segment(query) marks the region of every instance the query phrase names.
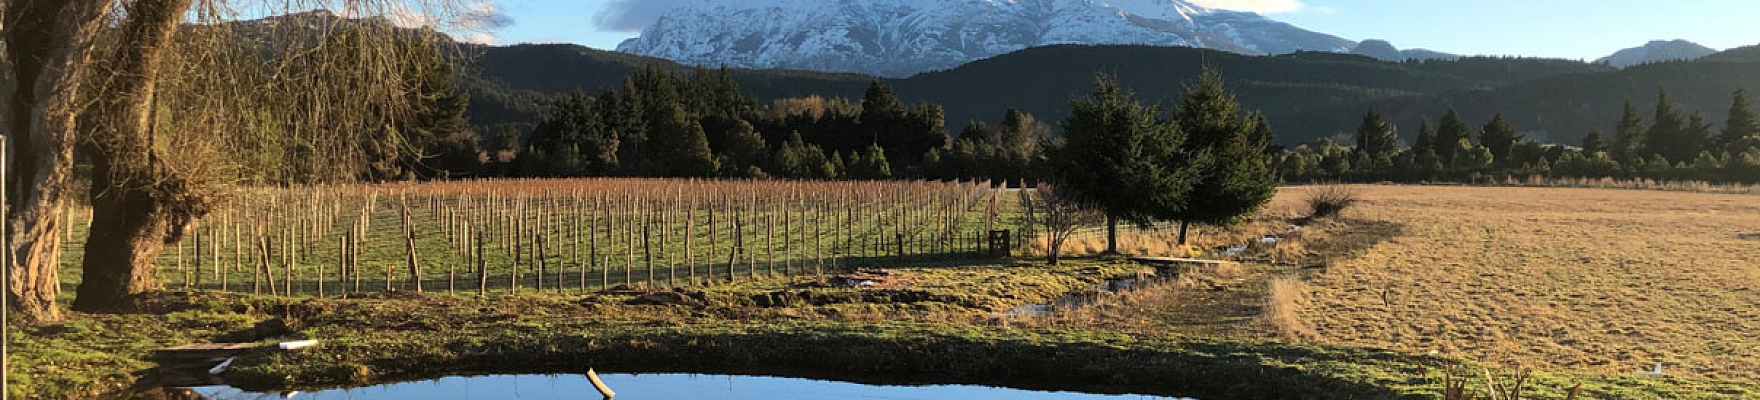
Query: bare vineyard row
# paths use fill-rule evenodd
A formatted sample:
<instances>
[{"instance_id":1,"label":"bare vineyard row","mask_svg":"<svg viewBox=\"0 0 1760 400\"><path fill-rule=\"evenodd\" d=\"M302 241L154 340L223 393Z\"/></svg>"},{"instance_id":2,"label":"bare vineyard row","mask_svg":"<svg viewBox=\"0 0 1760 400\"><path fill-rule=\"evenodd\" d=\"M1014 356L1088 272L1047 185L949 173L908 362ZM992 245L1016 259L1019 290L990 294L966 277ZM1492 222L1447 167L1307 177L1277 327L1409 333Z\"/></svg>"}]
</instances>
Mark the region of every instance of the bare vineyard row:
<instances>
[{"instance_id":1,"label":"bare vineyard row","mask_svg":"<svg viewBox=\"0 0 1760 400\"><path fill-rule=\"evenodd\" d=\"M267 294L325 296L378 291L498 292L590 290L617 286L676 287L780 275L815 274L866 265L957 260L985 255L986 232L998 228L998 194L985 183L906 182L739 182L654 179L577 179L569 180L513 180L249 190L235 194L221 208L189 228L184 239L160 258L157 275L166 288L194 288Z\"/></svg>"}]
</instances>

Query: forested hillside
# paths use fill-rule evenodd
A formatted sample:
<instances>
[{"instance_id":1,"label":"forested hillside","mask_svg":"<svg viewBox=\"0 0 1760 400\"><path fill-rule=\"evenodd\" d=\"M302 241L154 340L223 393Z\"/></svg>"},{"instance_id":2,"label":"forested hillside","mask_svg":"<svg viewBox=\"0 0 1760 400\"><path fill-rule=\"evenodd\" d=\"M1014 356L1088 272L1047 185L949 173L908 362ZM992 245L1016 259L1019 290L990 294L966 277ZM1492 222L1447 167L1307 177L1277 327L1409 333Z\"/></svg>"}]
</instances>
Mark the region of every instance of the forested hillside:
<instances>
[{"instance_id":1,"label":"forested hillside","mask_svg":"<svg viewBox=\"0 0 1760 400\"><path fill-rule=\"evenodd\" d=\"M1361 56L1329 53L1301 53L1277 56L1249 56L1201 49L1134 46L1053 46L1020 51L953 69L885 82L894 87L904 101L942 104L949 125L956 128L969 122L989 120L1013 107L1049 121L1060 120L1069 99L1086 88L1095 72L1111 73L1149 102L1165 102L1179 97L1204 65L1220 68L1244 103L1261 109L1278 129L1278 143L1293 145L1354 130L1362 111L1371 106L1382 108L1397 125L1414 125L1421 115L1437 116L1451 104L1469 118L1481 119L1499 111L1538 139L1569 142L1612 119L1620 101L1648 99L1658 87L1669 86L1685 109L1704 110L1710 119L1719 119L1729 91L1737 87L1760 88L1760 70L1739 63L1760 61L1752 48L1734 50L1698 61L1655 64L1618 71L1604 66L1564 60L1483 57L1398 63L1384 62ZM473 100L469 117L478 128L514 123L526 130L540 118L549 98L576 91L595 93L623 87L624 78L645 65L682 73L686 67L668 61L563 44L501 46L465 46L474 76L465 85ZM801 71L729 71L745 93L761 102L814 95L845 99L860 96L871 77Z\"/></svg>"}]
</instances>

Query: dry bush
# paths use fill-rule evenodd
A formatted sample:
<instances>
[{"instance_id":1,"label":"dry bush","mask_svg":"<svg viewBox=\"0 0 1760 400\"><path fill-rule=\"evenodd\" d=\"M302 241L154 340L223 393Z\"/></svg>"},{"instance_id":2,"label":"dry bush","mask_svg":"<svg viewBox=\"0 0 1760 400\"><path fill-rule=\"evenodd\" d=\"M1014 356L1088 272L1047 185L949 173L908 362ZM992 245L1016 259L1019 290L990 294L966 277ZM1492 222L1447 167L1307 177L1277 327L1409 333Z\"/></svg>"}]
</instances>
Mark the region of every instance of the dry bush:
<instances>
[{"instance_id":1,"label":"dry bush","mask_svg":"<svg viewBox=\"0 0 1760 400\"><path fill-rule=\"evenodd\" d=\"M1335 184L1316 187L1308 191L1305 201L1312 210L1311 217L1316 219L1329 217L1338 215L1361 200L1358 191L1348 186Z\"/></svg>"},{"instance_id":2,"label":"dry bush","mask_svg":"<svg viewBox=\"0 0 1760 400\"><path fill-rule=\"evenodd\" d=\"M1262 318L1274 331L1279 336L1286 340L1297 341L1314 339L1317 335L1301 321L1297 313L1305 291L1305 286L1298 278L1290 277L1279 277L1270 282L1266 302L1266 308Z\"/></svg>"}]
</instances>

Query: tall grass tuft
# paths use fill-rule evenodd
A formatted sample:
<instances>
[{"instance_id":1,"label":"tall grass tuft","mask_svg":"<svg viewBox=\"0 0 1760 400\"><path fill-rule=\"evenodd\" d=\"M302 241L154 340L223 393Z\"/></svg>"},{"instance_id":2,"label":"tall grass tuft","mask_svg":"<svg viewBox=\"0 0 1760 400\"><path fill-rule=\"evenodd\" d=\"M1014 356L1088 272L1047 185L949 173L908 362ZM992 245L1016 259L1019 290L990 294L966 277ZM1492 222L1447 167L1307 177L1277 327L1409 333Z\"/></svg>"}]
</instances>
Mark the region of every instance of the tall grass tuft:
<instances>
[{"instance_id":1,"label":"tall grass tuft","mask_svg":"<svg viewBox=\"0 0 1760 400\"><path fill-rule=\"evenodd\" d=\"M1359 193L1354 189L1348 186L1336 184L1315 187L1309 191L1305 200L1312 210L1311 218L1317 219L1330 217L1338 215L1351 206L1360 201Z\"/></svg>"}]
</instances>

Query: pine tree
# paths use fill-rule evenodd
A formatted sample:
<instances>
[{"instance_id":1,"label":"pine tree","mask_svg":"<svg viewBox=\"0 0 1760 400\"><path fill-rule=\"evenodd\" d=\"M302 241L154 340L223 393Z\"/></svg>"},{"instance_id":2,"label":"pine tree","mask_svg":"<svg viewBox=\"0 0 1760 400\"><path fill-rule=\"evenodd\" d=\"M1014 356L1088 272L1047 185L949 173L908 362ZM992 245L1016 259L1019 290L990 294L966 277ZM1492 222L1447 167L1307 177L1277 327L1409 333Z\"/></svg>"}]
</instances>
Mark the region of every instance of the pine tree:
<instances>
[{"instance_id":1,"label":"pine tree","mask_svg":"<svg viewBox=\"0 0 1760 400\"><path fill-rule=\"evenodd\" d=\"M1255 110L1248 113L1245 122L1253 127L1251 136L1253 147L1261 149L1266 156L1274 156L1282 152L1282 148L1276 145L1275 136L1275 131L1269 119L1260 111Z\"/></svg>"},{"instance_id":2,"label":"pine tree","mask_svg":"<svg viewBox=\"0 0 1760 400\"><path fill-rule=\"evenodd\" d=\"M1741 142L1746 138L1760 136L1760 121L1756 120L1754 110L1750 104L1745 90L1738 89L1732 95L1732 103L1724 129L1715 142L1714 148L1731 154L1740 154L1748 150L1744 148L1734 148L1736 144Z\"/></svg>"},{"instance_id":3,"label":"pine tree","mask_svg":"<svg viewBox=\"0 0 1760 400\"><path fill-rule=\"evenodd\" d=\"M740 175L763 162L768 151L767 146L762 135L757 132L751 124L742 120L736 123L733 129L725 140L722 152L723 166L729 175Z\"/></svg>"},{"instance_id":4,"label":"pine tree","mask_svg":"<svg viewBox=\"0 0 1760 400\"><path fill-rule=\"evenodd\" d=\"M1711 139L1712 127L1702 113L1695 111L1690 116L1686 126L1672 148L1675 155L1681 156L1680 160L1688 160L1694 158L1697 154L1707 151L1707 144Z\"/></svg>"},{"instance_id":5,"label":"pine tree","mask_svg":"<svg viewBox=\"0 0 1760 400\"><path fill-rule=\"evenodd\" d=\"M1645 133L1642 141L1640 154L1648 158L1659 155L1668 160L1691 159L1696 152L1687 152L1682 141L1686 128L1684 119L1678 108L1670 98L1666 89L1659 89L1658 100L1652 125Z\"/></svg>"},{"instance_id":6,"label":"pine tree","mask_svg":"<svg viewBox=\"0 0 1760 400\"><path fill-rule=\"evenodd\" d=\"M1277 191L1277 181L1253 132L1257 129L1252 120L1242 118L1241 108L1235 98L1225 90L1223 79L1218 71L1206 68L1197 87L1186 88L1186 96L1175 114L1178 127L1188 131L1189 138L1184 147L1186 154L1210 154L1213 160L1202 170L1200 179L1183 207L1172 211L1165 216L1181 222L1179 244L1185 245L1190 224L1199 223L1228 226L1238 223L1240 219L1261 209ZM1396 149L1398 144L1397 132L1378 134L1379 146Z\"/></svg>"},{"instance_id":7,"label":"pine tree","mask_svg":"<svg viewBox=\"0 0 1760 400\"><path fill-rule=\"evenodd\" d=\"M1365 116L1355 136L1357 146L1356 150L1372 162L1378 162L1383 159L1390 161L1400 148L1398 131L1396 126L1387 120L1383 114L1377 109L1371 108Z\"/></svg>"},{"instance_id":8,"label":"pine tree","mask_svg":"<svg viewBox=\"0 0 1760 400\"><path fill-rule=\"evenodd\" d=\"M1616 161L1623 165L1632 165L1642 157L1640 149L1645 128L1645 124L1638 109L1629 99L1624 104L1621 119L1616 123L1614 141L1610 152Z\"/></svg>"},{"instance_id":9,"label":"pine tree","mask_svg":"<svg viewBox=\"0 0 1760 400\"><path fill-rule=\"evenodd\" d=\"M1440 125L1436 137L1436 152L1445 165L1454 165L1461 154L1458 142L1464 139L1469 139L1470 127L1456 109L1449 107L1440 121Z\"/></svg>"},{"instance_id":10,"label":"pine tree","mask_svg":"<svg viewBox=\"0 0 1760 400\"><path fill-rule=\"evenodd\" d=\"M1420 120L1419 131L1412 150L1416 153L1421 153L1425 151L1430 151L1432 156L1436 154L1435 152L1437 140L1437 133L1426 116Z\"/></svg>"},{"instance_id":11,"label":"pine tree","mask_svg":"<svg viewBox=\"0 0 1760 400\"><path fill-rule=\"evenodd\" d=\"M1108 252L1117 253L1116 227L1119 221L1146 224L1171 211L1182 209L1202 167L1209 163L1207 155L1181 154L1185 136L1173 123L1162 119L1158 109L1138 103L1129 92L1119 87L1113 78L1102 74L1095 78L1095 92L1072 101L1069 117L1062 122L1065 143L1049 151L1049 160L1058 186L1074 198L1091 205L1106 214L1108 230Z\"/></svg>"},{"instance_id":12,"label":"pine tree","mask_svg":"<svg viewBox=\"0 0 1760 400\"><path fill-rule=\"evenodd\" d=\"M1592 156L1598 153L1607 151L1607 147L1603 140L1601 130L1593 130L1583 137L1581 145L1583 154L1587 156Z\"/></svg>"},{"instance_id":13,"label":"pine tree","mask_svg":"<svg viewBox=\"0 0 1760 400\"><path fill-rule=\"evenodd\" d=\"M659 105L667 116L659 120L650 134L644 151L647 157L644 164L650 173L662 176L705 177L713 175L718 169L717 162L709 146L706 135L700 124L683 109L682 105L674 103Z\"/></svg>"},{"instance_id":14,"label":"pine tree","mask_svg":"<svg viewBox=\"0 0 1760 400\"><path fill-rule=\"evenodd\" d=\"M1481 129L1480 143L1490 151L1497 163L1506 167L1515 167L1515 157L1512 157L1512 148L1524 138L1508 123L1502 113L1499 113Z\"/></svg>"},{"instance_id":15,"label":"pine tree","mask_svg":"<svg viewBox=\"0 0 1760 400\"><path fill-rule=\"evenodd\" d=\"M878 146L870 146L861 153L857 153L851 157L852 161L848 163L845 174L852 179L868 179L873 180L890 178L892 174L890 166L885 156L884 149Z\"/></svg>"}]
</instances>

